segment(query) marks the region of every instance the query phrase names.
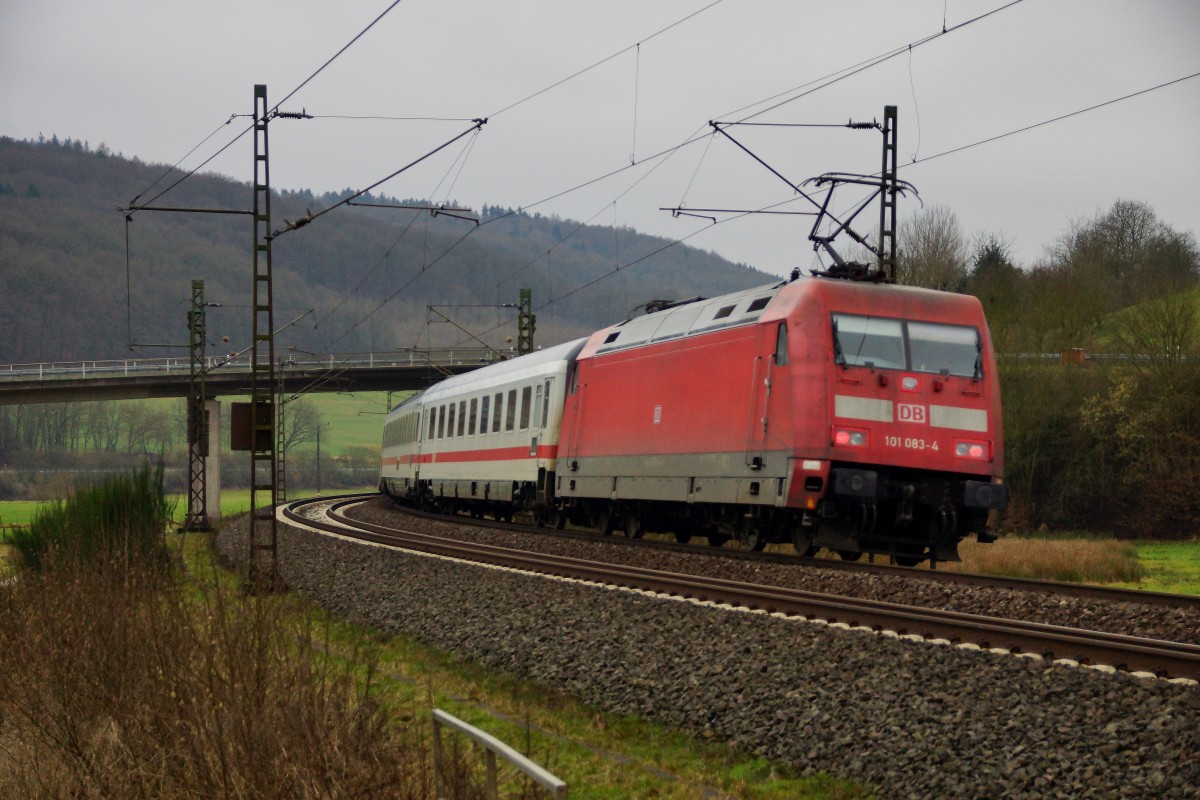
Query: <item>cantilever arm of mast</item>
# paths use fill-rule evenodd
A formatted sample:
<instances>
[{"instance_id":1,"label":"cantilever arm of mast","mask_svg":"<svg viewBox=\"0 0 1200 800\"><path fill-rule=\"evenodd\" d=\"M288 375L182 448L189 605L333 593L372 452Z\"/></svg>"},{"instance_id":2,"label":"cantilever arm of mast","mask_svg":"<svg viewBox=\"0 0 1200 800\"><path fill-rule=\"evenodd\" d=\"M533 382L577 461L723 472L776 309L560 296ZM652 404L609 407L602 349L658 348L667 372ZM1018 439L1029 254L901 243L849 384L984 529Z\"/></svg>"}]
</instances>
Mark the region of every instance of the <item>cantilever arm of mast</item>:
<instances>
[{"instance_id":1,"label":"cantilever arm of mast","mask_svg":"<svg viewBox=\"0 0 1200 800\"><path fill-rule=\"evenodd\" d=\"M686 217L692 217L709 220L716 225L717 219L709 214L736 214L740 215L753 214L791 216L815 216L820 212L802 211L780 211L760 209L732 209L710 208L681 207L659 207L660 211L671 211L673 218Z\"/></svg>"},{"instance_id":2,"label":"cantilever arm of mast","mask_svg":"<svg viewBox=\"0 0 1200 800\"><path fill-rule=\"evenodd\" d=\"M867 175L852 173L829 172L813 178L806 179L802 185L812 184L819 186L842 183L869 186L879 189L884 185L883 179L877 175ZM920 200L918 191L910 182L903 180L896 180L896 188L899 193L907 195L909 192Z\"/></svg>"},{"instance_id":3,"label":"cantilever arm of mast","mask_svg":"<svg viewBox=\"0 0 1200 800\"><path fill-rule=\"evenodd\" d=\"M141 206L131 205L127 207L118 208L119 211L128 215L133 212L144 211L180 212L193 213L222 214L245 215L251 215L255 212L249 210L173 207L151 206L145 205Z\"/></svg>"},{"instance_id":4,"label":"cantilever arm of mast","mask_svg":"<svg viewBox=\"0 0 1200 800\"><path fill-rule=\"evenodd\" d=\"M479 219L473 215L472 209L465 209L442 206L413 205L350 201L346 205L353 206L387 208L391 209L427 211L431 212L431 216L444 216L474 222L476 226L481 224Z\"/></svg>"}]
</instances>

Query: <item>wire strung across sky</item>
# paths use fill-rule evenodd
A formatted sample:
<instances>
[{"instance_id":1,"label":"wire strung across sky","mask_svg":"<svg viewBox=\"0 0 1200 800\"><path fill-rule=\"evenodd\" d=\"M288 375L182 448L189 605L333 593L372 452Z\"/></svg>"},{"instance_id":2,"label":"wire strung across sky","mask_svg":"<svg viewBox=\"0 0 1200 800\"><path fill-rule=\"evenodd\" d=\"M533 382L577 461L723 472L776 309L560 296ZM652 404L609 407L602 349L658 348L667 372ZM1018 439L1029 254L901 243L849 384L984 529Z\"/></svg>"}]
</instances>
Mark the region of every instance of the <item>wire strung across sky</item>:
<instances>
[{"instance_id":1,"label":"wire strung across sky","mask_svg":"<svg viewBox=\"0 0 1200 800\"><path fill-rule=\"evenodd\" d=\"M267 112L268 119L278 112L279 108L315 78L360 39L399 4L403 0L394 0L381 13L332 56L305 79ZM148 205L163 196L204 167L248 133L254 126L253 122L231 140L203 162L189 171L161 192L143 204ZM224 126L240 115L235 114L178 161L166 174L173 170L205 142ZM147 192L162 179L161 175L151 186L141 192L130 202L130 206L134 205L138 199Z\"/></svg>"},{"instance_id":2,"label":"wire strung across sky","mask_svg":"<svg viewBox=\"0 0 1200 800\"><path fill-rule=\"evenodd\" d=\"M1012 1L952 27L942 26L941 31L788 90L776 94L721 116L730 117L769 102L773 104L740 118L739 122L746 122L891 60L897 56L973 24L1019 4L1022 0ZM621 198L676 152L703 139L712 140L709 135L698 136L694 134L678 144L641 159L631 159L630 163L564 190L554 193L535 202L484 221L484 226L525 210L543 205L571 193L651 162L658 162L618 195L617 199ZM492 117L515 108L603 65L625 53L640 48L640 44L659 36L719 4L723 0L715 0L631 45L623 48L596 62L493 112ZM1200 73L1195 73L1179 79L1096 105L920 159L913 159L908 166L922 163L1050 124L1195 77ZM478 228L466 232L404 284L333 342L341 341L424 273L435 267L451 252ZM539 310L587 288L609 276L645 260L712 227L708 225L630 262L617 265L611 272L538 305ZM272 113L310 82L363 36L402 1L395 0L366 27L272 108ZM143 205L153 202L209 163L252 129L251 125L210 157ZM320 115L330 119L389 119L393 120L466 121L466 118L353 116L349 115ZM225 126L232 122L236 114L206 137L141 194L135 200L147 192ZM366 192L398 174L400 170L359 193ZM516 271L526 268L540 259L540 254ZM615 199L602 207L592 219L609 206L617 203ZM581 223L567 237L582 229L589 223ZM721 220L718 224L740 218L743 214ZM400 235L401 239L411 226L411 222ZM310 215L310 221L320 215ZM336 206L320 212L326 213ZM344 297L337 308L346 301ZM793 198L783 202L793 202ZM634 133L636 147L636 129Z\"/></svg>"},{"instance_id":3,"label":"wire strung across sky","mask_svg":"<svg viewBox=\"0 0 1200 800\"><path fill-rule=\"evenodd\" d=\"M1165 82L1100 103L1010 131L957 147L905 164L897 165L900 168L917 165L936 159L1069 119L1073 117L1199 77L1200 71ZM710 229L714 225L706 225L645 255L616 267L609 272L545 302L534 309L539 311L599 282L689 239L703 231ZM739 213L721 220L715 220L713 224L717 225L736 220L751 214L763 212L805 198L793 197L781 202L751 211ZM698 140L690 139L675 148L652 156L648 160L656 158ZM571 234L588 224L581 223ZM540 255L525 265L529 265L540 259ZM484 334L497 328L487 329ZM629 168L624 166L619 172Z\"/></svg>"}]
</instances>

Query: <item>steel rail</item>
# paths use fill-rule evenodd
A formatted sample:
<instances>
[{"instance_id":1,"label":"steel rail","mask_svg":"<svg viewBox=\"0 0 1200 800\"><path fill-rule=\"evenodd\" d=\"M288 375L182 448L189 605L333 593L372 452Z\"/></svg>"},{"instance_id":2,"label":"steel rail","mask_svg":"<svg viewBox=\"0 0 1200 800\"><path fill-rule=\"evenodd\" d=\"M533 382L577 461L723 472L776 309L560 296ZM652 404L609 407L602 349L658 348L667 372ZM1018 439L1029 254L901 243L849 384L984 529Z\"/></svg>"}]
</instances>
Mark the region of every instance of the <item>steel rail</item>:
<instances>
[{"instance_id":1,"label":"steel rail","mask_svg":"<svg viewBox=\"0 0 1200 800\"><path fill-rule=\"evenodd\" d=\"M1105 601L1143 604L1171 608L1200 611L1200 596L1037 579L1003 576L841 560L829 558L809 558L787 553L750 551L680 543L653 539L630 539L619 536L600 537L595 532L559 530L551 528L499 522L494 520L448 516L397 505L395 509L402 513L428 519L542 535L577 539L583 541L597 541L676 552L703 554L765 563L798 565L838 571L934 581L940 583L999 588Z\"/></svg>"},{"instance_id":2,"label":"steel rail","mask_svg":"<svg viewBox=\"0 0 1200 800\"><path fill-rule=\"evenodd\" d=\"M345 516L340 509L363 500L354 497L333 502L326 514L334 523L317 520L298 514L294 509L315 501L300 501L284 508L284 517L297 523L346 536L469 561L493 564L520 570L796 616L905 635L972 643L984 649L1000 648L1015 653L1034 653L1048 660L1064 659L1081 663L1107 665L1123 671L1151 673L1162 677L1200 679L1200 646L1044 624L992 618L958 612L909 607L904 605L640 568L449 539L371 524Z\"/></svg>"}]
</instances>

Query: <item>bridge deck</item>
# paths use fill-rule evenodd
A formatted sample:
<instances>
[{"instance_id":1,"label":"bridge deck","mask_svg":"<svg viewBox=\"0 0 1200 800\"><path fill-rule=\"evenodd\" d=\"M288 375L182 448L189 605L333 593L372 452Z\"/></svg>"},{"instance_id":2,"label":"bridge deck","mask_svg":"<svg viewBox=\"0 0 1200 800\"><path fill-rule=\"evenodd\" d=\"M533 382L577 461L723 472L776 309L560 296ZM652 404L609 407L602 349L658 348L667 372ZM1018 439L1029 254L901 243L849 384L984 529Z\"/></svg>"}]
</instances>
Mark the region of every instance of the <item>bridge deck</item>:
<instances>
[{"instance_id":1,"label":"bridge deck","mask_svg":"<svg viewBox=\"0 0 1200 800\"><path fill-rule=\"evenodd\" d=\"M0 405L187 396L190 379L187 359L170 358L31 364L0 366ZM398 391L422 389L447 376L466 372L493 362L497 354L481 347L366 354L345 354L301 358L285 357L277 367L276 375L283 381L285 392L342 391ZM248 359L209 358L206 380L207 391L212 397L249 394L250 375Z\"/></svg>"}]
</instances>

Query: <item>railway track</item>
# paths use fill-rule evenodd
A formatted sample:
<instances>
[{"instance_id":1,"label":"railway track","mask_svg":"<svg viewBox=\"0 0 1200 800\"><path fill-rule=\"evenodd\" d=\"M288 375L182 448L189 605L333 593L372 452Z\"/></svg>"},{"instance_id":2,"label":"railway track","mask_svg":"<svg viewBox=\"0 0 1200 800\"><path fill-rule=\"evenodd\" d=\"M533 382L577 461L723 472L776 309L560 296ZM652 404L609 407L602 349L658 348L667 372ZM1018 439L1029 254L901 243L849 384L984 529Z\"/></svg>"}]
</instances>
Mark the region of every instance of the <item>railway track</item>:
<instances>
[{"instance_id":1,"label":"railway track","mask_svg":"<svg viewBox=\"0 0 1200 800\"><path fill-rule=\"evenodd\" d=\"M1200 611L1200 596L1196 596L1064 582L931 569L825 558L807 558L787 553L754 551L734 548L719 548L646 538L631 539L616 534L602 540L629 545L672 552L705 554L762 563L799 565L851 573L913 578L946 584L1007 589L1102 601L1135 603L1162 607ZM485 518L452 517L396 506L397 512L427 519L532 534L561 537L593 542L601 539L594 531L563 530L516 523L507 523Z\"/></svg>"},{"instance_id":2,"label":"railway track","mask_svg":"<svg viewBox=\"0 0 1200 800\"><path fill-rule=\"evenodd\" d=\"M297 501L282 509L284 520L344 536L454 558L547 575L793 617L844 627L864 629L891 636L1000 651L1057 662L1076 663L1171 679L1200 680L1200 646L1037 623L992 618L959 612L913 607L880 601L821 594L808 591L625 566L452 539L363 522L344 515L343 508L364 501L361 497Z\"/></svg>"}]
</instances>

